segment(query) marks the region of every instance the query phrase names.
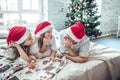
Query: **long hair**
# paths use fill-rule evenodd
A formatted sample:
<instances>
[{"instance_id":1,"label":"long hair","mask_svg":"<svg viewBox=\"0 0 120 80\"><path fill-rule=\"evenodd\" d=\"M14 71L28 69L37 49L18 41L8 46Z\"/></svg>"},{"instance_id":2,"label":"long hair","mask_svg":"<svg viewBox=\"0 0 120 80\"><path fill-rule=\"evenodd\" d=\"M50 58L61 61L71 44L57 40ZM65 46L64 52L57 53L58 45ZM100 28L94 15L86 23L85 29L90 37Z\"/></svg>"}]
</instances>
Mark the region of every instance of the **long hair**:
<instances>
[{"instance_id":1,"label":"long hair","mask_svg":"<svg viewBox=\"0 0 120 80\"><path fill-rule=\"evenodd\" d=\"M11 47L15 56L15 57L11 59L9 59L13 61L16 60L19 56L20 58L20 55L18 49L15 47L11 46L10 49ZM20 46L25 52L29 57L30 53L29 55L30 47L31 46L24 46L24 41L21 45L20 43Z\"/></svg>"},{"instance_id":2,"label":"long hair","mask_svg":"<svg viewBox=\"0 0 120 80\"><path fill-rule=\"evenodd\" d=\"M43 32L43 35L42 33L38 39L38 44L39 48L41 48L43 44L43 40L45 32L44 34Z\"/></svg>"}]
</instances>

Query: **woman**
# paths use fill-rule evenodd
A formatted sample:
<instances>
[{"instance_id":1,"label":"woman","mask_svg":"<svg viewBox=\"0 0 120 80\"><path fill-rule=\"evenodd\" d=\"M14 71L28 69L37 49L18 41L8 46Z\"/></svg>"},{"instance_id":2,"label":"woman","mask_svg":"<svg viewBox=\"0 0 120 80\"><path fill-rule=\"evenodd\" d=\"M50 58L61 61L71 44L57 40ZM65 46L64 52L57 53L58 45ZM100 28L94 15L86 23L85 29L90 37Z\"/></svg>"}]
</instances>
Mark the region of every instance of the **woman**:
<instances>
[{"instance_id":1,"label":"woman","mask_svg":"<svg viewBox=\"0 0 120 80\"><path fill-rule=\"evenodd\" d=\"M6 55L5 56L11 60L15 60L19 58L23 59L24 62L24 59L26 63L29 68L34 68L36 64L34 63L36 63L35 60L30 59L28 56L29 56L30 46L31 44L32 46L33 39L29 30L27 29L25 28L27 27L19 26L15 26L11 28L8 35L7 39L7 43L9 46L9 47L6 51Z\"/></svg>"}]
</instances>

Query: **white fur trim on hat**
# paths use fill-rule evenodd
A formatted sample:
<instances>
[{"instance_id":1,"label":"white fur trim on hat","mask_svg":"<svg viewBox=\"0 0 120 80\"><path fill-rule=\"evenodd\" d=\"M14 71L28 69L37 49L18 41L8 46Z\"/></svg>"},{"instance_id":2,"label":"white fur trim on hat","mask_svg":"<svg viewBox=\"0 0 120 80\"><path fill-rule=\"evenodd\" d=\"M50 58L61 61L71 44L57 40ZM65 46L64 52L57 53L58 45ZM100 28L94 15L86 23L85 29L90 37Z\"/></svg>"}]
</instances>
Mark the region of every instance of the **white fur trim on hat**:
<instances>
[{"instance_id":1,"label":"white fur trim on hat","mask_svg":"<svg viewBox=\"0 0 120 80\"><path fill-rule=\"evenodd\" d=\"M76 38L74 34L72 32L70 28L70 27L66 30L66 34L68 34L75 42L79 42L81 39Z\"/></svg>"},{"instance_id":2,"label":"white fur trim on hat","mask_svg":"<svg viewBox=\"0 0 120 80\"><path fill-rule=\"evenodd\" d=\"M22 43L26 40L30 33L30 32L31 31L26 29L26 31L22 37L17 41L16 42L17 44L21 44Z\"/></svg>"},{"instance_id":3,"label":"white fur trim on hat","mask_svg":"<svg viewBox=\"0 0 120 80\"><path fill-rule=\"evenodd\" d=\"M37 33L36 36L36 37L40 37L40 35L53 28L55 26L52 25L47 26L46 28L44 28Z\"/></svg>"}]
</instances>

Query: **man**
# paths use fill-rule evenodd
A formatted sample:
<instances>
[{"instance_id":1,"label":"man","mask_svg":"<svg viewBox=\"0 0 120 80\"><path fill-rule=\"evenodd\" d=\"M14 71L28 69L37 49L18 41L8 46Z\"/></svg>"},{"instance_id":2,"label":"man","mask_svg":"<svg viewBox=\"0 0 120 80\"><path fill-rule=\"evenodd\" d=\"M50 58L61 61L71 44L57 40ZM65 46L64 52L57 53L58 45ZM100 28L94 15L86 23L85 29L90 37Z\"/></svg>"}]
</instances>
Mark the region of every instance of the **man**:
<instances>
[{"instance_id":1,"label":"man","mask_svg":"<svg viewBox=\"0 0 120 80\"><path fill-rule=\"evenodd\" d=\"M60 52L69 59L75 62L77 62L82 63L87 61L88 60L89 50L89 46L90 42L89 38L85 35L85 30L83 25L81 24L83 23L77 22L75 24L64 30L60 31Z\"/></svg>"}]
</instances>

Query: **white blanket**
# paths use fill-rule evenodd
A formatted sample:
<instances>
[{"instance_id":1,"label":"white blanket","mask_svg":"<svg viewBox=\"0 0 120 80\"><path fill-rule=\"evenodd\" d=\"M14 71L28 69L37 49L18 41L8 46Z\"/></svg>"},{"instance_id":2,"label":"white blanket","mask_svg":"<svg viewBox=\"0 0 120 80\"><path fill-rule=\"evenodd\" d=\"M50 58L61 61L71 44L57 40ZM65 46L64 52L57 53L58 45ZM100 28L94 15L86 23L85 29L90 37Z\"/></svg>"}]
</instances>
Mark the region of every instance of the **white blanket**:
<instances>
[{"instance_id":1,"label":"white blanket","mask_svg":"<svg viewBox=\"0 0 120 80\"><path fill-rule=\"evenodd\" d=\"M75 63L69 60L67 60L67 64L63 67L61 71L56 74L52 79L48 79L51 80L114 80L119 77L120 77L120 50L116 50L108 47L97 44L95 44L91 43L90 48L90 52L89 61L85 63ZM27 78L29 77L29 79L27 80L36 80L35 77L36 76L30 75L32 76L25 76L25 75L23 76ZM20 73L24 73L25 70L21 70L24 71ZM20 72L20 71L15 74L18 75L16 74ZM37 74L36 72L35 74ZM21 78L20 80L22 80ZM43 80L45 80L44 78Z\"/></svg>"},{"instance_id":2,"label":"white blanket","mask_svg":"<svg viewBox=\"0 0 120 80\"><path fill-rule=\"evenodd\" d=\"M120 77L120 68L119 70L120 66L120 51L118 50L117 50L104 46L92 43L91 42L90 48L90 52L89 61L85 63L74 63L70 61L68 61L68 63L61 72L56 75L58 76L55 76L53 80L114 80L119 77Z\"/></svg>"}]
</instances>

